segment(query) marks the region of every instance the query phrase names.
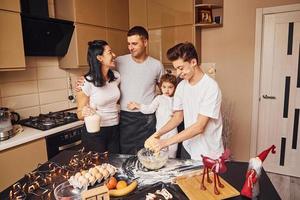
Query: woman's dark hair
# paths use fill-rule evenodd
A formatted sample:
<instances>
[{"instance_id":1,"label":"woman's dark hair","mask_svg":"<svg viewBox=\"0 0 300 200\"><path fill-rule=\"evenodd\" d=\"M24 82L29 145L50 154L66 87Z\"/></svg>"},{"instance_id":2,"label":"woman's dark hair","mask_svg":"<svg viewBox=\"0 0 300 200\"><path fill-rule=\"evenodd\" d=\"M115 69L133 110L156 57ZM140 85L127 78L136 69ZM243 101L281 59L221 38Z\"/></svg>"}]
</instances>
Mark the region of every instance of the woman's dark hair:
<instances>
[{"instance_id":1,"label":"woman's dark hair","mask_svg":"<svg viewBox=\"0 0 300 200\"><path fill-rule=\"evenodd\" d=\"M104 86L106 81L105 82L104 76L102 73L102 64L97 58L98 55L103 55L105 47L109 44L106 41L102 40L96 40L88 42L88 46L87 59L89 66L90 67L88 73L84 75L85 79L89 82L92 82L96 87L100 87ZM109 82L113 81L117 78L114 75L113 71L109 68L108 74Z\"/></svg>"},{"instance_id":2,"label":"woman's dark hair","mask_svg":"<svg viewBox=\"0 0 300 200\"><path fill-rule=\"evenodd\" d=\"M149 37L148 34L147 30L143 27L141 26L135 26L133 27L128 31L127 36L139 35L141 37L148 40Z\"/></svg>"},{"instance_id":3,"label":"woman's dark hair","mask_svg":"<svg viewBox=\"0 0 300 200\"><path fill-rule=\"evenodd\" d=\"M167 57L170 61L174 61L180 58L186 61L190 62L192 59L196 59L196 60L198 64L198 55L196 50L193 44L189 42L184 42L186 43L180 43L174 46L167 51Z\"/></svg>"}]
</instances>

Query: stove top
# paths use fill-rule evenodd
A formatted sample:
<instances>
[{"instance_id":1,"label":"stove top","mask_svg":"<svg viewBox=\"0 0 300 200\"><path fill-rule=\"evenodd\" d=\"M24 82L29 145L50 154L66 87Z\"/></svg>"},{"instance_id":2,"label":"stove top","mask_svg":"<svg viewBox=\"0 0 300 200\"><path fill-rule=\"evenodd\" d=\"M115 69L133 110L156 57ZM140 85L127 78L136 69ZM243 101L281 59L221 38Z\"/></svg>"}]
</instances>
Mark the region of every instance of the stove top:
<instances>
[{"instance_id":1,"label":"stove top","mask_svg":"<svg viewBox=\"0 0 300 200\"><path fill-rule=\"evenodd\" d=\"M74 113L66 111L60 111L56 112L50 112L47 114L41 114L38 116L30 116L29 118L21 120L20 123L22 125L26 126L45 131L53 128L68 124L73 122L78 121L78 119L76 113Z\"/></svg>"}]
</instances>

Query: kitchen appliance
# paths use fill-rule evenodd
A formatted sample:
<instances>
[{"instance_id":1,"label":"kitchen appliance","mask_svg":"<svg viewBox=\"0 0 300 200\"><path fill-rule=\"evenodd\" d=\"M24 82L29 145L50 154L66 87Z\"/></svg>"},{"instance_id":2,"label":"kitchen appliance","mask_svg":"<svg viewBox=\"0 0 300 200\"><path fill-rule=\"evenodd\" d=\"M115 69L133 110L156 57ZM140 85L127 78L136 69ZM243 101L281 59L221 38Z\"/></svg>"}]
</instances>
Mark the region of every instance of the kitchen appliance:
<instances>
[{"instance_id":1,"label":"kitchen appliance","mask_svg":"<svg viewBox=\"0 0 300 200\"><path fill-rule=\"evenodd\" d=\"M48 9L48 0L21 0L21 11L22 27L24 46L26 56L63 56L67 53L74 29L73 21L62 20L62 19L49 18Z\"/></svg>"},{"instance_id":2,"label":"kitchen appliance","mask_svg":"<svg viewBox=\"0 0 300 200\"><path fill-rule=\"evenodd\" d=\"M83 131L84 125L78 125L74 127L61 130L56 133L50 135L45 137L48 157L50 159L61 151L68 149L76 150L82 148L81 141L81 135ZM46 131L58 127L71 123L75 122L79 120L77 117L76 113L70 112L68 109L63 111L54 112L50 112L47 114L41 114L37 116L32 116L26 119L21 120L19 124L26 126L44 131Z\"/></svg>"},{"instance_id":3,"label":"kitchen appliance","mask_svg":"<svg viewBox=\"0 0 300 200\"><path fill-rule=\"evenodd\" d=\"M60 152L64 150L78 150L82 148L82 145L81 136L84 128L82 124L79 126L73 127L73 128L62 131L46 137L46 143L48 159L49 160Z\"/></svg>"},{"instance_id":4,"label":"kitchen appliance","mask_svg":"<svg viewBox=\"0 0 300 200\"><path fill-rule=\"evenodd\" d=\"M74 122L79 120L78 119L76 113L74 113L66 111L61 111L57 112L50 112L47 114L42 114L32 117L31 115L29 118L21 120L20 123L22 125L30 127L44 131L47 130Z\"/></svg>"},{"instance_id":5,"label":"kitchen appliance","mask_svg":"<svg viewBox=\"0 0 300 200\"><path fill-rule=\"evenodd\" d=\"M14 136L13 127L12 125L16 123L20 120L20 116L18 113L9 111L9 109L4 107L0 107L0 141L6 140L13 136Z\"/></svg>"}]
</instances>

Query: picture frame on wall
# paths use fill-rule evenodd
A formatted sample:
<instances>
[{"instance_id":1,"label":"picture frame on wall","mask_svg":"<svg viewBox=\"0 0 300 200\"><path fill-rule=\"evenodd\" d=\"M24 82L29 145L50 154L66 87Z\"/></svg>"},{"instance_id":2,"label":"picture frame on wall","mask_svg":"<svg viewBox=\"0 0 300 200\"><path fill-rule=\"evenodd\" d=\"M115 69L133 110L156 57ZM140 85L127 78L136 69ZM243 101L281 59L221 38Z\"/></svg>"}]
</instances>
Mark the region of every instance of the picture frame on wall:
<instances>
[{"instance_id":1,"label":"picture frame on wall","mask_svg":"<svg viewBox=\"0 0 300 200\"><path fill-rule=\"evenodd\" d=\"M212 23L212 11L211 9L208 9L204 10L200 10L200 23Z\"/></svg>"}]
</instances>

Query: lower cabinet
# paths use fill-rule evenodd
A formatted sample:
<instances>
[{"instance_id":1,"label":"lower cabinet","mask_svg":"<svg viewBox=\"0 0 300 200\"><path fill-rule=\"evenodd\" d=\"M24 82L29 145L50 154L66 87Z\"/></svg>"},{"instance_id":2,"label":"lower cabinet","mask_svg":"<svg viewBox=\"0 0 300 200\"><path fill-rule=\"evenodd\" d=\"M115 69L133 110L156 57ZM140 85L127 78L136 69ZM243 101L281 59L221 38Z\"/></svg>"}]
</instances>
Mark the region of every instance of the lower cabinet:
<instances>
[{"instance_id":1,"label":"lower cabinet","mask_svg":"<svg viewBox=\"0 0 300 200\"><path fill-rule=\"evenodd\" d=\"M31 172L32 170L36 169L39 163L43 163L47 161L47 153L45 140L44 138L14 147L6 150L0 151L0 175L1 179L0 184L0 191L2 191L8 187L13 184L21 178L27 173Z\"/></svg>"}]
</instances>

